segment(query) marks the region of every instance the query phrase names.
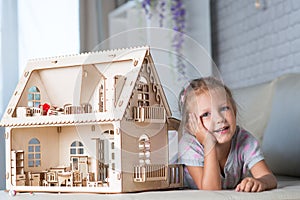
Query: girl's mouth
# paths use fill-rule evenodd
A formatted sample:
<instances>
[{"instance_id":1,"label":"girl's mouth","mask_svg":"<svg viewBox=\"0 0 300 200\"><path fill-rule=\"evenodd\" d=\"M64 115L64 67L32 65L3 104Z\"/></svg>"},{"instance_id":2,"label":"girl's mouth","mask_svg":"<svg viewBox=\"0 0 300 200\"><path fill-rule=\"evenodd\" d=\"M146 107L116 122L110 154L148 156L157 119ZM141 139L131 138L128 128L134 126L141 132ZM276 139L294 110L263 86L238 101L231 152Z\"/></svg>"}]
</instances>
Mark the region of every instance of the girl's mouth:
<instances>
[{"instance_id":1,"label":"girl's mouth","mask_svg":"<svg viewBox=\"0 0 300 200\"><path fill-rule=\"evenodd\" d=\"M229 126L225 126L221 128L214 131L214 133L223 134L227 133L229 129Z\"/></svg>"}]
</instances>

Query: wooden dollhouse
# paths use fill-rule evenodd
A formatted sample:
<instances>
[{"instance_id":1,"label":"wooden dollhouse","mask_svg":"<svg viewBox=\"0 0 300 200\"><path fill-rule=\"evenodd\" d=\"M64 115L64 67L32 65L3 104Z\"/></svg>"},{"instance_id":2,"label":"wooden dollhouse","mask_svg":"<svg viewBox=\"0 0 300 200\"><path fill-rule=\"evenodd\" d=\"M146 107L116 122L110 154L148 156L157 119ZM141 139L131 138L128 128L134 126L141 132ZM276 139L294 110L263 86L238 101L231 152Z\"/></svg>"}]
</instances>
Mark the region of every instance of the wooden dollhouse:
<instances>
[{"instance_id":1,"label":"wooden dollhouse","mask_svg":"<svg viewBox=\"0 0 300 200\"><path fill-rule=\"evenodd\" d=\"M5 126L6 154L6 185L8 190L25 191L118 193L183 187L182 166L169 163L168 132L175 131L179 125L179 121L171 117L171 112L151 56L149 46L88 53L50 58L30 60L18 84L1 121L1 126Z\"/></svg>"}]
</instances>

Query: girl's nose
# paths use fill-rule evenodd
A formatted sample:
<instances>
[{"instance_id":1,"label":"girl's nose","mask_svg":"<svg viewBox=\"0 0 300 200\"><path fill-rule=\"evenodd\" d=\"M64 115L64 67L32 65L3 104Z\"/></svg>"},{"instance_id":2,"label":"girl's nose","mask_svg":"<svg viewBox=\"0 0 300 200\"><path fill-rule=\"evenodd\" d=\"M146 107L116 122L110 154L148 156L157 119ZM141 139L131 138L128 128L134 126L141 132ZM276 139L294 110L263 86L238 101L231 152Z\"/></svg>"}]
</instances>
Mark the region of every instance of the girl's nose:
<instances>
[{"instance_id":1,"label":"girl's nose","mask_svg":"<svg viewBox=\"0 0 300 200\"><path fill-rule=\"evenodd\" d=\"M215 112L214 121L217 123L224 123L225 121L225 116L223 116L223 114L219 112Z\"/></svg>"}]
</instances>

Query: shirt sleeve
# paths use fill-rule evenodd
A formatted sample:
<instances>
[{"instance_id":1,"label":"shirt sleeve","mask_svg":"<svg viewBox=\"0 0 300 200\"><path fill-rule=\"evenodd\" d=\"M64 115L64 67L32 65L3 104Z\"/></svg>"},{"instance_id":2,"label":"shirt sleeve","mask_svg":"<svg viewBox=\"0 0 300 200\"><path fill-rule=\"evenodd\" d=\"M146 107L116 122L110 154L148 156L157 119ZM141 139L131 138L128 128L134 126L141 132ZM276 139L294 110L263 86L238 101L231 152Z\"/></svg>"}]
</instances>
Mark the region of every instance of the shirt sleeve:
<instances>
[{"instance_id":1,"label":"shirt sleeve","mask_svg":"<svg viewBox=\"0 0 300 200\"><path fill-rule=\"evenodd\" d=\"M244 130L240 131L242 132L241 136L243 141L242 143L241 150L243 152L241 152L244 162L245 167L249 169L251 169L255 164L264 159L264 157L258 141L253 135L248 132Z\"/></svg>"},{"instance_id":2,"label":"shirt sleeve","mask_svg":"<svg viewBox=\"0 0 300 200\"><path fill-rule=\"evenodd\" d=\"M187 166L204 166L204 156L203 151L204 153L203 147L198 141L195 137L190 134L186 132L185 132L179 143L179 151L178 162L179 164L183 164Z\"/></svg>"}]
</instances>

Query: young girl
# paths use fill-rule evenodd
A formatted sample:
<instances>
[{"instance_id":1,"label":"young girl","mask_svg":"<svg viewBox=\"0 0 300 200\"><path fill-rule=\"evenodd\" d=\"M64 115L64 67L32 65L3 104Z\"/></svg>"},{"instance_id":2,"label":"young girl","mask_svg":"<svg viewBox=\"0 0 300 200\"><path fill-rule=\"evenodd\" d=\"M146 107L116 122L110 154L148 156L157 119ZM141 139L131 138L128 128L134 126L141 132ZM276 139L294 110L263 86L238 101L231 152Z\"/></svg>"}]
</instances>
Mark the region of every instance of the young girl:
<instances>
[{"instance_id":1,"label":"young girl","mask_svg":"<svg viewBox=\"0 0 300 200\"><path fill-rule=\"evenodd\" d=\"M267 166L265 162L257 140L247 131L236 125L236 115L237 111L236 104L229 89L218 80L211 77L207 77L193 80L186 89L182 92L181 97L182 123L181 122L182 137L179 145L179 163L184 164L185 183L191 188L206 190L234 189L240 192L258 192L272 189L277 187L277 182L275 177Z\"/></svg>"}]
</instances>

